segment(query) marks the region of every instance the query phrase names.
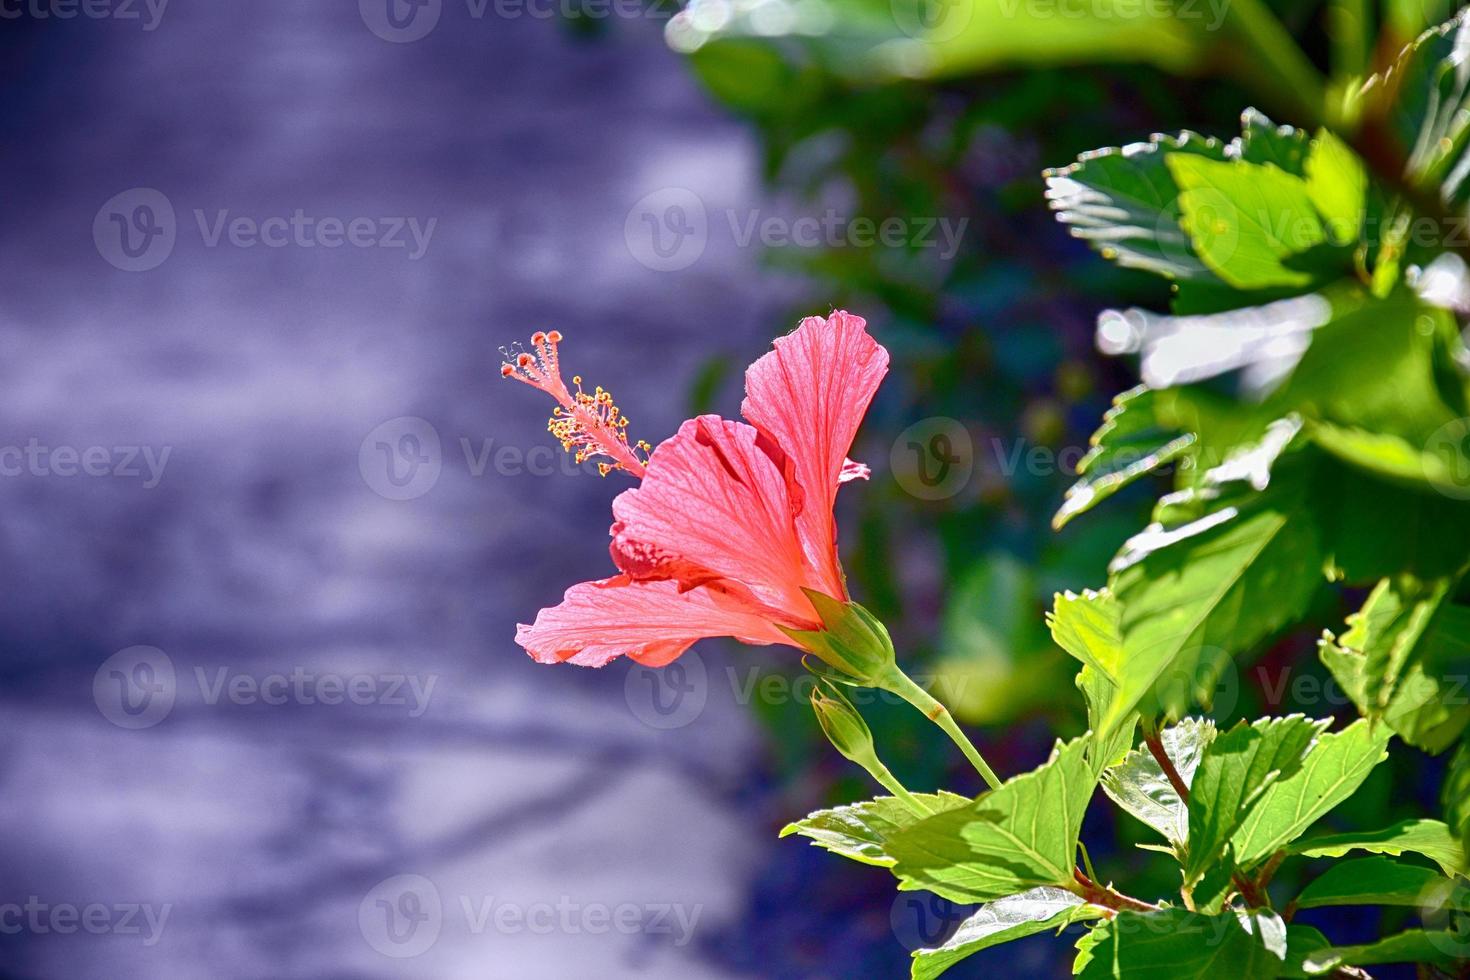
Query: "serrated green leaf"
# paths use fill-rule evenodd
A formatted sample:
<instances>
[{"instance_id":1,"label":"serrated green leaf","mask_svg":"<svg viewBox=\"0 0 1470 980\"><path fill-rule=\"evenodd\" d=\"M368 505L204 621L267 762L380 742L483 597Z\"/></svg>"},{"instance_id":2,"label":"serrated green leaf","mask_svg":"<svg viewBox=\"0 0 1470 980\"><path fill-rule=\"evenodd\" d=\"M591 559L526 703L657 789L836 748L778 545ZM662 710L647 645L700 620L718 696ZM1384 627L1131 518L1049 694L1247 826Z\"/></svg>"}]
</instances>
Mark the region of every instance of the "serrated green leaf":
<instances>
[{"instance_id":1,"label":"serrated green leaf","mask_svg":"<svg viewBox=\"0 0 1470 980\"><path fill-rule=\"evenodd\" d=\"M1449 885L1449 880L1429 868L1401 863L1386 857L1378 856L1345 861L1333 865L1301 891L1294 903L1297 908L1355 905L1417 906L1424 904L1429 889ZM1470 908L1470 895L1450 888L1446 892L1457 908Z\"/></svg>"},{"instance_id":2,"label":"serrated green leaf","mask_svg":"<svg viewBox=\"0 0 1470 980\"><path fill-rule=\"evenodd\" d=\"M1085 699L1090 730L1100 733L1102 721L1116 697L1118 688L1114 676L1121 654L1119 627L1120 609L1109 592L1086 590L1081 594L1069 592L1054 595L1053 609L1046 614L1047 624L1056 643L1083 663L1075 682ZM1131 745L1136 716L1132 716L1110 732L1092 740L1088 748L1089 761L1095 774L1122 758Z\"/></svg>"},{"instance_id":3,"label":"serrated green leaf","mask_svg":"<svg viewBox=\"0 0 1470 980\"><path fill-rule=\"evenodd\" d=\"M862 863L883 867L890 867L895 861L886 851L887 841L893 833L922 819L897 798L885 796L854 804L813 812L801 820L786 825L778 835L782 838L796 834L810 839L815 845ZM937 794L916 793L912 795L936 812L971 803L970 799L953 793L942 792Z\"/></svg>"},{"instance_id":4,"label":"serrated green leaf","mask_svg":"<svg viewBox=\"0 0 1470 980\"><path fill-rule=\"evenodd\" d=\"M1470 954L1470 941L1463 935L1448 931L1409 930L1369 944L1350 946L1331 947L1314 952L1307 957L1303 965L1306 975L1323 975L1344 966L1365 966L1390 963L1427 963L1450 965Z\"/></svg>"},{"instance_id":5,"label":"serrated green leaf","mask_svg":"<svg viewBox=\"0 0 1470 980\"><path fill-rule=\"evenodd\" d=\"M1470 138L1470 113L1466 113L1470 70L1462 53L1466 43L1463 13L1448 22L1424 33L1402 53L1383 78L1371 81L1368 91L1393 95L1388 115L1390 129L1404 147L1411 148L1405 175L1418 186L1436 189L1445 200L1463 202L1465 169L1462 163L1467 142Z\"/></svg>"},{"instance_id":6,"label":"serrated green leaf","mask_svg":"<svg viewBox=\"0 0 1470 980\"><path fill-rule=\"evenodd\" d=\"M1079 952L1073 973L1087 980L1116 977L1122 980L1177 980L1181 977L1229 977L1236 980L1276 977L1284 963L1286 931L1277 918L1269 930L1261 928L1261 920L1226 914L1207 916L1180 909L1166 909L1147 913L1125 911L1093 928L1078 946Z\"/></svg>"},{"instance_id":7,"label":"serrated green leaf","mask_svg":"<svg viewBox=\"0 0 1470 980\"><path fill-rule=\"evenodd\" d=\"M990 902L960 924L956 931L941 946L917 950L913 954L911 980L933 980L959 961L983 949L1050 930L1059 930L1071 924L1097 918L1105 914L1103 910L1087 904L1076 894L1059 888L1041 887Z\"/></svg>"},{"instance_id":8,"label":"serrated green leaf","mask_svg":"<svg viewBox=\"0 0 1470 980\"><path fill-rule=\"evenodd\" d=\"M1227 860L1226 853L1234 834L1271 787L1299 772L1307 752L1326 724L1297 714L1281 718L1265 718L1248 725L1242 722L1228 731L1218 734L1205 748L1192 782L1188 810L1188 846L1184 864L1186 888L1202 880L1213 867Z\"/></svg>"},{"instance_id":9,"label":"serrated green leaf","mask_svg":"<svg viewBox=\"0 0 1470 980\"><path fill-rule=\"evenodd\" d=\"M1292 843L1287 850L1306 857L1339 857L1354 850L1394 856L1410 853L1426 857L1438 864L1446 875L1470 877L1470 866L1464 846L1443 822L1425 819L1412 819L1378 830L1329 835Z\"/></svg>"},{"instance_id":10,"label":"serrated green leaf","mask_svg":"<svg viewBox=\"0 0 1470 980\"><path fill-rule=\"evenodd\" d=\"M1225 146L1221 141L1185 131L1177 136L1156 135L1150 142L1090 151L1067 167L1046 171L1047 199L1058 220L1067 225L1073 235L1084 240L1121 265L1151 271L1172 279L1220 282L1196 254L1187 234L1179 227L1178 187L1164 162L1165 155L1196 155L1209 160L1225 160Z\"/></svg>"},{"instance_id":11,"label":"serrated green leaf","mask_svg":"<svg viewBox=\"0 0 1470 980\"><path fill-rule=\"evenodd\" d=\"M1122 761L1104 774L1101 785L1104 791L1116 804L1165 837L1182 853L1189 831L1188 808L1178 795L1151 752L1144 746L1129 753ZM1215 724L1206 719L1184 719L1160 732L1160 740L1168 757L1187 787L1191 783L1206 747L1216 736Z\"/></svg>"},{"instance_id":12,"label":"serrated green leaf","mask_svg":"<svg viewBox=\"0 0 1470 980\"><path fill-rule=\"evenodd\" d=\"M1255 164L1241 160L1219 161L1192 155L1169 153L1164 160L1180 191L1179 205L1183 215L1182 224L1202 262L1222 280L1239 289L1310 286L1314 274L1286 262L1326 242L1326 232L1310 198L1305 181L1271 164Z\"/></svg>"},{"instance_id":13,"label":"serrated green leaf","mask_svg":"<svg viewBox=\"0 0 1470 980\"><path fill-rule=\"evenodd\" d=\"M1459 417L1464 395L1439 384L1436 379L1458 344L1452 313L1429 306L1406 289L1377 299L1356 288L1331 290L1332 315L1309 334L1310 342L1286 379L1266 398L1258 411L1268 419L1296 412L1311 422L1399 437L1424 454L1437 430ZM1424 486L1432 472L1423 460L1413 482ZM1342 440L1329 437L1322 445L1330 451L1342 450ZM1453 487L1453 475L1437 477ZM1349 451L1362 448L1349 443Z\"/></svg>"},{"instance_id":14,"label":"serrated green leaf","mask_svg":"<svg viewBox=\"0 0 1470 980\"><path fill-rule=\"evenodd\" d=\"M1277 125L1255 108L1247 108L1241 115L1242 134L1236 141L1238 159L1257 164L1271 164L1288 174L1303 178L1310 147L1309 135L1305 131L1286 125Z\"/></svg>"},{"instance_id":15,"label":"serrated green leaf","mask_svg":"<svg viewBox=\"0 0 1470 980\"><path fill-rule=\"evenodd\" d=\"M1075 852L1083 814L1097 780L1087 760L1088 737L1057 746L1051 758L1039 768L1008 780L999 789L983 794L969 805L946 811L900 830L888 838L887 852L897 860L892 870L900 880L900 890L927 889L953 901L965 903L994 901L1042 885L1068 887L1073 881Z\"/></svg>"},{"instance_id":16,"label":"serrated green leaf","mask_svg":"<svg viewBox=\"0 0 1470 980\"><path fill-rule=\"evenodd\" d=\"M1321 734L1308 751L1297 772L1273 783L1231 837L1234 855L1240 868L1252 868L1295 839L1319 819L1355 792L1375 767L1388 756L1385 749L1389 733L1359 720L1340 732Z\"/></svg>"},{"instance_id":17,"label":"serrated green leaf","mask_svg":"<svg viewBox=\"0 0 1470 980\"><path fill-rule=\"evenodd\" d=\"M1319 536L1302 474L1271 459L1244 458L1192 498L1209 508L1203 515L1178 523L1163 523L1174 516L1169 507L1160 508L1154 524L1130 540L1113 563L1110 588L1124 608L1121 622L1124 654L1119 673L1119 692L1103 728L1138 706L1142 714L1180 717L1192 701L1209 702L1220 674L1233 654L1242 652L1302 613L1318 585L1321 557ZM1256 493L1250 485L1268 477L1271 483Z\"/></svg>"},{"instance_id":18,"label":"serrated green leaf","mask_svg":"<svg viewBox=\"0 0 1470 980\"><path fill-rule=\"evenodd\" d=\"M1074 658L1097 669L1107 680L1116 682L1122 646L1120 630L1121 608L1112 594L1107 591L1084 590L1081 594L1067 592L1054 595L1053 609L1046 614L1046 621L1055 642Z\"/></svg>"},{"instance_id":19,"label":"serrated green leaf","mask_svg":"<svg viewBox=\"0 0 1470 980\"><path fill-rule=\"evenodd\" d=\"M1348 617L1349 628L1339 641L1329 633L1319 643L1319 656L1365 717L1383 722L1411 744L1431 752L1443 751L1470 723L1470 705L1463 704L1462 681L1446 680L1450 671L1463 671L1466 662L1459 655L1470 636L1470 627L1460 615L1442 616L1446 598L1458 575L1425 582L1407 575L1381 581L1358 612Z\"/></svg>"},{"instance_id":20,"label":"serrated green leaf","mask_svg":"<svg viewBox=\"0 0 1470 980\"><path fill-rule=\"evenodd\" d=\"M1156 470L1187 452L1196 440L1193 434L1181 432L1161 424L1156 405L1160 393L1140 385L1118 395L1104 417L1103 424L1090 438L1091 449L1077 464L1079 480L1066 490L1063 505L1052 519L1053 529L1061 529L1071 518L1083 513L1137 479Z\"/></svg>"},{"instance_id":21,"label":"serrated green leaf","mask_svg":"<svg viewBox=\"0 0 1470 980\"><path fill-rule=\"evenodd\" d=\"M1357 242L1365 215L1367 195L1367 173L1361 161L1336 135L1327 130L1320 130L1311 145L1311 151L1304 164L1307 194L1320 215L1331 241L1343 244Z\"/></svg>"}]
</instances>

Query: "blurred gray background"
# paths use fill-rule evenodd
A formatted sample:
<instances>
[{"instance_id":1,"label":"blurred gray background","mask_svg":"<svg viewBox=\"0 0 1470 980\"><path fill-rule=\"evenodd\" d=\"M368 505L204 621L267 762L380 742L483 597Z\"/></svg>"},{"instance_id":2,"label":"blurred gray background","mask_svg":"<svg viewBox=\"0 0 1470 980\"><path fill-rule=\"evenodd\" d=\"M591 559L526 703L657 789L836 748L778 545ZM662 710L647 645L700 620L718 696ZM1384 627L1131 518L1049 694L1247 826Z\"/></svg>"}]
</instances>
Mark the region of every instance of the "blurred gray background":
<instances>
[{"instance_id":1,"label":"blurred gray background","mask_svg":"<svg viewBox=\"0 0 1470 980\"><path fill-rule=\"evenodd\" d=\"M615 20L596 44L537 16L502 17L457 0L422 9L387 0L119 3L63 20L29 1L0 20L0 74L6 90L0 320L0 552L7 585L0 632L0 974L9 977L713 977L736 975L709 953L740 930L754 871L777 844L759 809L758 739L733 685L708 681L725 654L715 645L672 681L691 688L708 667L697 705L675 703L619 664L598 673L534 665L512 641L515 627L577 580L607 574L607 505L626 479L561 472L540 394L498 378L499 346L552 326L565 333L564 363L616 393L638 436L657 442L684 416L690 382L712 353L742 364L764 350L799 287L760 272L760 252L711 225L664 270L640 209L690 190L714 212L757 204L755 151L741 128L707 106L653 18ZM415 41L413 16L439 19Z\"/></svg>"}]
</instances>

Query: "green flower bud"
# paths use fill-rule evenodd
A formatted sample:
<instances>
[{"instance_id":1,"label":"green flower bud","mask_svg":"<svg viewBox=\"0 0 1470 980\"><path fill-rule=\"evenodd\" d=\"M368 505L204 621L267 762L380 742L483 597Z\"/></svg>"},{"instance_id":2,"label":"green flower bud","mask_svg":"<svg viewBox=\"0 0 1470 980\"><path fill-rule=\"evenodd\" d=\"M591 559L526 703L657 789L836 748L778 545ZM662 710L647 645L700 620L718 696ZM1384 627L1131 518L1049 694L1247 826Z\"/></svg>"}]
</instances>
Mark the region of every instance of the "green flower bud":
<instances>
[{"instance_id":1,"label":"green flower bud","mask_svg":"<svg viewBox=\"0 0 1470 980\"><path fill-rule=\"evenodd\" d=\"M837 685L825 677L817 676L814 680L810 701L818 723L829 740L842 755L853 762L870 769L878 763L871 731L859 712Z\"/></svg>"},{"instance_id":2,"label":"green flower bud","mask_svg":"<svg viewBox=\"0 0 1470 980\"><path fill-rule=\"evenodd\" d=\"M895 651L887 630L877 618L856 602L844 602L812 590L803 590L815 608L822 623L822 630L806 631L781 627L786 634L837 673L825 675L842 683L872 687L886 687L896 671Z\"/></svg>"}]
</instances>

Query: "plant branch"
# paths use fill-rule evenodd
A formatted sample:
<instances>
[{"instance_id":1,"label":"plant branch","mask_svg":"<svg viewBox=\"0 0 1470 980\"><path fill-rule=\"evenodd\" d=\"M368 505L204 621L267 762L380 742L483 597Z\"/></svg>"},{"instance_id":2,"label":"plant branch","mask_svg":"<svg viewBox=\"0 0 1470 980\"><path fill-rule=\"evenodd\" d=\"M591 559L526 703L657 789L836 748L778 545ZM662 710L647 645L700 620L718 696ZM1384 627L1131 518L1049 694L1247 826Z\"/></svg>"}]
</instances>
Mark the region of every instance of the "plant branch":
<instances>
[{"instance_id":1,"label":"plant branch","mask_svg":"<svg viewBox=\"0 0 1470 980\"><path fill-rule=\"evenodd\" d=\"M1146 912L1159 910L1159 906L1122 894L1111 887L1098 884L1080 870L1074 868L1074 880L1076 887L1071 890L1091 904L1116 911L1128 910Z\"/></svg>"},{"instance_id":2,"label":"plant branch","mask_svg":"<svg viewBox=\"0 0 1470 980\"><path fill-rule=\"evenodd\" d=\"M1187 806L1190 798L1189 788L1170 758L1158 734L1154 732L1145 735L1144 742L1181 801ZM1246 876L1237 871L1232 873L1232 882L1237 890L1251 907L1271 907L1269 897L1264 888Z\"/></svg>"}]
</instances>

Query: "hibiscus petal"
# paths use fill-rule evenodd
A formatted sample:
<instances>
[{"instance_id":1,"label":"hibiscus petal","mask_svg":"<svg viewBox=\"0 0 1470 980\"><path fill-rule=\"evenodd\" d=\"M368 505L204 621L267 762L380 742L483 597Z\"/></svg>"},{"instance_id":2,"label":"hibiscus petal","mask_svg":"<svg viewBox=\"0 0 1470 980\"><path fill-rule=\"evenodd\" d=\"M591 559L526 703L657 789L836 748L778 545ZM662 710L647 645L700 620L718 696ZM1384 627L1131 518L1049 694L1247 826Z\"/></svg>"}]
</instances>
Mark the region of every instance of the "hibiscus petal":
<instances>
[{"instance_id":1,"label":"hibiscus petal","mask_svg":"<svg viewBox=\"0 0 1470 980\"><path fill-rule=\"evenodd\" d=\"M846 457L867 408L888 368L888 352L867 333L865 319L836 310L828 318L805 318L794 332L775 341L773 349L748 368L742 415L790 455L794 479L800 484L806 502L796 521L810 562L820 569L825 580L819 588L828 595L846 598L836 551L836 529L832 512L839 483L862 475Z\"/></svg>"},{"instance_id":2,"label":"hibiscus petal","mask_svg":"<svg viewBox=\"0 0 1470 980\"><path fill-rule=\"evenodd\" d=\"M560 605L540 610L533 625L518 624L516 641L539 663L569 663L597 668L624 654L647 666L662 666L674 660L699 639L726 635L751 644L788 643L792 642L764 619L715 592L703 588L681 592L673 581L636 582L623 575L608 579L578 584L567 590Z\"/></svg>"},{"instance_id":3,"label":"hibiscus petal","mask_svg":"<svg viewBox=\"0 0 1470 980\"><path fill-rule=\"evenodd\" d=\"M685 422L676 434L653 451L642 484L619 495L614 502L612 557L620 570L639 581L674 580L684 589L711 585L790 625L814 622L814 612L801 589L822 584L811 580L794 520L799 505L791 499L789 485L754 427L708 414Z\"/></svg>"}]
</instances>

